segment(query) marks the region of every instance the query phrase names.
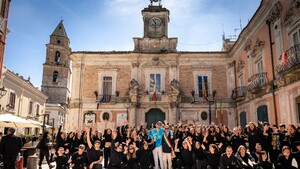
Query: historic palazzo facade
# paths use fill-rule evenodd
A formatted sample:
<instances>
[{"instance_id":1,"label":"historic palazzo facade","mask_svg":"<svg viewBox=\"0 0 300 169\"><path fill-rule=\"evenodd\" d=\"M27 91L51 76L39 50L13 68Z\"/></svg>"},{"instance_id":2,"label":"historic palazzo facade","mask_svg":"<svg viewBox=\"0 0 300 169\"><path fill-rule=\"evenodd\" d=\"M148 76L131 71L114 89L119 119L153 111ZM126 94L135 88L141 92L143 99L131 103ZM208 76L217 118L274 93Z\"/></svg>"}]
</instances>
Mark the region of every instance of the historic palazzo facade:
<instances>
[{"instance_id":1,"label":"historic palazzo facade","mask_svg":"<svg viewBox=\"0 0 300 169\"><path fill-rule=\"evenodd\" d=\"M239 125L244 125L249 121L268 121L272 124L279 123L298 123L300 110L300 66L299 45L300 31L299 11L300 3L296 0L262 0L261 4L248 25L244 28L237 41L224 40L223 51L201 52L177 51L177 38L168 37L169 10L165 8L159 3L152 2L149 6L142 10L144 25L144 35L140 38L133 38L134 51L86 51L80 52L72 51L69 47L69 41L62 22L58 26L51 36L50 42L47 46L47 61L43 68L47 67L47 78L44 70L44 91L48 91L49 98L59 98L61 103L65 103L67 111L65 127L68 130L75 130L94 123L101 129L106 121L111 128L126 121L131 125L139 125L144 122L150 125L160 120L166 120L171 123L177 123L180 118L185 123L196 123L200 124L221 123L233 127ZM51 97L54 93L55 97Z\"/></svg>"}]
</instances>

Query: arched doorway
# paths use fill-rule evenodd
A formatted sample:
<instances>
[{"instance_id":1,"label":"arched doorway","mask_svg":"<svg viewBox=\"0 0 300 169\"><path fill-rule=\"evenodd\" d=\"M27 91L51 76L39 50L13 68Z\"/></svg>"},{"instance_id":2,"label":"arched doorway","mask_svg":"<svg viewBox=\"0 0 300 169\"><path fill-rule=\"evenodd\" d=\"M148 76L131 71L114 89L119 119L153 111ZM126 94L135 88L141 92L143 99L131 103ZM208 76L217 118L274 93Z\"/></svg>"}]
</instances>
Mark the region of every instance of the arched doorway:
<instances>
[{"instance_id":1,"label":"arched doorway","mask_svg":"<svg viewBox=\"0 0 300 169\"><path fill-rule=\"evenodd\" d=\"M165 113L160 110L161 109L154 108L152 109L151 109L146 113L145 118L146 123L147 121L147 126L150 127L151 127L152 123L153 124L155 125L157 121L159 121L163 122L165 119Z\"/></svg>"},{"instance_id":2,"label":"arched doorway","mask_svg":"<svg viewBox=\"0 0 300 169\"><path fill-rule=\"evenodd\" d=\"M257 118L258 122L269 122L268 115L268 109L267 105L262 105L258 107L257 110Z\"/></svg>"},{"instance_id":3,"label":"arched doorway","mask_svg":"<svg viewBox=\"0 0 300 169\"><path fill-rule=\"evenodd\" d=\"M298 118L298 124L300 121L300 97L299 95L296 99L297 108L298 114L297 112Z\"/></svg>"},{"instance_id":4,"label":"arched doorway","mask_svg":"<svg viewBox=\"0 0 300 169\"><path fill-rule=\"evenodd\" d=\"M244 127L247 125L247 121L246 112L244 111L240 113L240 124L243 128Z\"/></svg>"}]
</instances>

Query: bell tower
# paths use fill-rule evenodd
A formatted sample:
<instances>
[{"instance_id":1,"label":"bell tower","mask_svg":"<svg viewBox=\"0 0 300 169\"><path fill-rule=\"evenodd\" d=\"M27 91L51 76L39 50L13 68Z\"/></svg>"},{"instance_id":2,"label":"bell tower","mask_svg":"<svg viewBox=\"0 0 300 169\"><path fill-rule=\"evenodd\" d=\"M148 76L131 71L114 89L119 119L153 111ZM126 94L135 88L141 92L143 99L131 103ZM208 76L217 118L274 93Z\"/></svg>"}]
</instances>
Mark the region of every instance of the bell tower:
<instances>
[{"instance_id":1,"label":"bell tower","mask_svg":"<svg viewBox=\"0 0 300 169\"><path fill-rule=\"evenodd\" d=\"M161 0L150 0L150 5L142 10L142 13L144 25L144 37L142 38L133 38L135 47L134 46L134 51L141 52L176 52L177 42L177 38L168 38L168 29L169 17L170 13L168 9L162 7L161 2Z\"/></svg>"},{"instance_id":2,"label":"bell tower","mask_svg":"<svg viewBox=\"0 0 300 169\"><path fill-rule=\"evenodd\" d=\"M69 38L68 37L63 24L63 21L61 21L50 36L50 42L46 46L46 60L43 66L43 72L42 85L41 89L44 94L48 96L47 103L57 104L61 104L63 106L68 104L68 99L70 92L69 85L70 87L70 60L69 55L71 51Z\"/></svg>"}]
</instances>

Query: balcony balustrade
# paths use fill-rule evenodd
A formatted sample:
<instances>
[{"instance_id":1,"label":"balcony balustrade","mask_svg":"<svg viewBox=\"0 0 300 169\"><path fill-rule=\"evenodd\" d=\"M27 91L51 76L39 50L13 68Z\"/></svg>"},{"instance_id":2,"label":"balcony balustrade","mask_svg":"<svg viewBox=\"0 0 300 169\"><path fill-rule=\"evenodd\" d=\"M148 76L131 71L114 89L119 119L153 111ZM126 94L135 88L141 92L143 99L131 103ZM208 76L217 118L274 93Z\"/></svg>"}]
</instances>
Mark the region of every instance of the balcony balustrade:
<instances>
[{"instance_id":1,"label":"balcony balustrade","mask_svg":"<svg viewBox=\"0 0 300 169\"><path fill-rule=\"evenodd\" d=\"M277 71L279 75L284 75L290 73L294 73L298 72L294 70L299 70L300 66L300 44L298 44L292 47L287 50L287 57L285 62L284 63L277 66ZM280 58L283 59L285 58Z\"/></svg>"},{"instance_id":2,"label":"balcony balustrade","mask_svg":"<svg viewBox=\"0 0 300 169\"><path fill-rule=\"evenodd\" d=\"M238 101L244 99L245 99L245 98L247 91L247 87L243 86L239 86L241 87L238 87L232 90L232 92L231 99L234 100Z\"/></svg>"},{"instance_id":3,"label":"balcony balustrade","mask_svg":"<svg viewBox=\"0 0 300 169\"><path fill-rule=\"evenodd\" d=\"M269 84L269 81L267 76L267 72L261 72L263 73L258 73L252 76L248 79L248 83L249 82L247 87L249 92L254 93L258 92L260 90Z\"/></svg>"}]
</instances>

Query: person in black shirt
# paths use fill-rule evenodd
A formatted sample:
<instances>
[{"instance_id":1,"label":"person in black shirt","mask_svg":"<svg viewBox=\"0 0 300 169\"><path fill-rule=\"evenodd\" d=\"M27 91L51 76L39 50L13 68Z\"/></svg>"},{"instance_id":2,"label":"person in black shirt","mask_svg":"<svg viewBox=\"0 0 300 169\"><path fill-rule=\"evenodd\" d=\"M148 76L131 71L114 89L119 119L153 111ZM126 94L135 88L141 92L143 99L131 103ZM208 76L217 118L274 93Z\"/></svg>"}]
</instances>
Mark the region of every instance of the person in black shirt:
<instances>
[{"instance_id":1,"label":"person in black shirt","mask_svg":"<svg viewBox=\"0 0 300 169\"><path fill-rule=\"evenodd\" d=\"M7 135L2 138L0 146L1 153L3 156L4 169L14 169L15 167L15 165L18 154L20 151L22 147L22 142L21 138L15 135L14 136L15 130L14 128L9 128L7 132Z\"/></svg>"},{"instance_id":2,"label":"person in black shirt","mask_svg":"<svg viewBox=\"0 0 300 169\"><path fill-rule=\"evenodd\" d=\"M291 150L288 146L284 146L282 150L282 155L281 153L278 157L277 163L278 162L276 166L276 169L296 169L296 167L292 165L293 159L293 155L291 154Z\"/></svg>"},{"instance_id":3,"label":"person in black shirt","mask_svg":"<svg viewBox=\"0 0 300 169\"><path fill-rule=\"evenodd\" d=\"M129 147L125 147L125 149L124 154L126 155L125 162L125 169L139 169L138 160L136 154L136 147L134 142L133 144L128 146Z\"/></svg>"},{"instance_id":4,"label":"person in black shirt","mask_svg":"<svg viewBox=\"0 0 300 169\"><path fill-rule=\"evenodd\" d=\"M97 140L94 142L94 146L92 145L90 136L91 130L90 128L86 128L87 138L88 147L87 151L88 159L88 168L91 169L95 169L102 168L101 162L103 161L103 153L100 148L101 143L99 142L101 141Z\"/></svg>"},{"instance_id":5,"label":"person in black shirt","mask_svg":"<svg viewBox=\"0 0 300 169\"><path fill-rule=\"evenodd\" d=\"M38 142L37 148L40 149L39 158L39 164L38 164L40 169L42 168L41 166L42 164L42 160L43 162L44 157L46 157L47 165L48 163L49 168L53 168L54 167L50 164L49 153L48 145L49 141L48 134L50 133L47 131L45 131L42 136L42 138L39 143Z\"/></svg>"},{"instance_id":6,"label":"person in black shirt","mask_svg":"<svg viewBox=\"0 0 300 169\"><path fill-rule=\"evenodd\" d=\"M220 169L238 169L242 168L242 167L237 158L233 155L233 151L232 147L228 146L227 145L226 152L221 155L220 162Z\"/></svg>"},{"instance_id":7,"label":"person in black shirt","mask_svg":"<svg viewBox=\"0 0 300 169\"><path fill-rule=\"evenodd\" d=\"M117 131L113 131L112 134L111 153L110 151L111 157L108 165L108 169L117 169L121 168L123 155L123 149L122 144L118 143L115 142L115 141L117 137Z\"/></svg>"},{"instance_id":8,"label":"person in black shirt","mask_svg":"<svg viewBox=\"0 0 300 169\"><path fill-rule=\"evenodd\" d=\"M178 165L179 169L181 165L182 167L183 165L184 169L192 169L193 165L193 155L191 143L192 143L192 139L190 136L186 138L182 143L182 148L179 149L178 146L178 140L179 142L178 138L175 142L175 152L180 152L181 154L182 160L182 164L179 163Z\"/></svg>"},{"instance_id":9,"label":"person in black shirt","mask_svg":"<svg viewBox=\"0 0 300 169\"><path fill-rule=\"evenodd\" d=\"M261 151L257 166L257 169L271 169L273 168L272 163L268 161L268 157L266 152L265 151Z\"/></svg>"},{"instance_id":10,"label":"person in black shirt","mask_svg":"<svg viewBox=\"0 0 300 169\"><path fill-rule=\"evenodd\" d=\"M210 169L218 169L219 167L221 151L220 152L218 148L222 146L222 144L221 142L218 146L214 144L210 144L209 147L209 151L204 150L206 149L204 144L201 145L202 148L204 153L207 157L208 164L207 168Z\"/></svg>"},{"instance_id":11,"label":"person in black shirt","mask_svg":"<svg viewBox=\"0 0 300 169\"><path fill-rule=\"evenodd\" d=\"M141 169L149 169L153 167L151 163L151 159L153 161L152 149L149 148L148 142L145 141L139 144L143 147L139 147L141 148L137 151L137 156Z\"/></svg>"},{"instance_id":12,"label":"person in black shirt","mask_svg":"<svg viewBox=\"0 0 300 169\"><path fill-rule=\"evenodd\" d=\"M195 146L193 150L194 151L195 159L195 168L198 169L206 169L208 164L207 161L206 155L203 152L203 148L202 150L201 143L198 141L196 141L195 144Z\"/></svg>"},{"instance_id":13,"label":"person in black shirt","mask_svg":"<svg viewBox=\"0 0 300 169\"><path fill-rule=\"evenodd\" d=\"M251 169L256 168L256 164L255 159L249 154L251 153L248 153L245 146L241 145L238 149L236 155L236 156L242 165L243 168L246 169Z\"/></svg>"},{"instance_id":14,"label":"person in black shirt","mask_svg":"<svg viewBox=\"0 0 300 169\"><path fill-rule=\"evenodd\" d=\"M244 145L245 147L245 143L244 140L239 134L239 130L236 126L235 128L234 126L233 133L230 138L230 143L233 149L233 153L236 153L238 148L240 145Z\"/></svg>"},{"instance_id":15,"label":"person in black shirt","mask_svg":"<svg viewBox=\"0 0 300 169\"><path fill-rule=\"evenodd\" d=\"M56 169L67 169L68 167L68 159L66 155L64 155L64 148L62 147L60 147L57 152L57 155L55 155L56 151L57 150L53 149L51 151L51 155L50 160L51 162L55 161L56 163Z\"/></svg>"},{"instance_id":16,"label":"person in black shirt","mask_svg":"<svg viewBox=\"0 0 300 169\"><path fill-rule=\"evenodd\" d=\"M73 154L71 157L70 167L73 169L86 169L87 163L88 163L87 154L85 151L85 147L83 144L79 145L78 150L78 151L74 153Z\"/></svg>"}]
</instances>

